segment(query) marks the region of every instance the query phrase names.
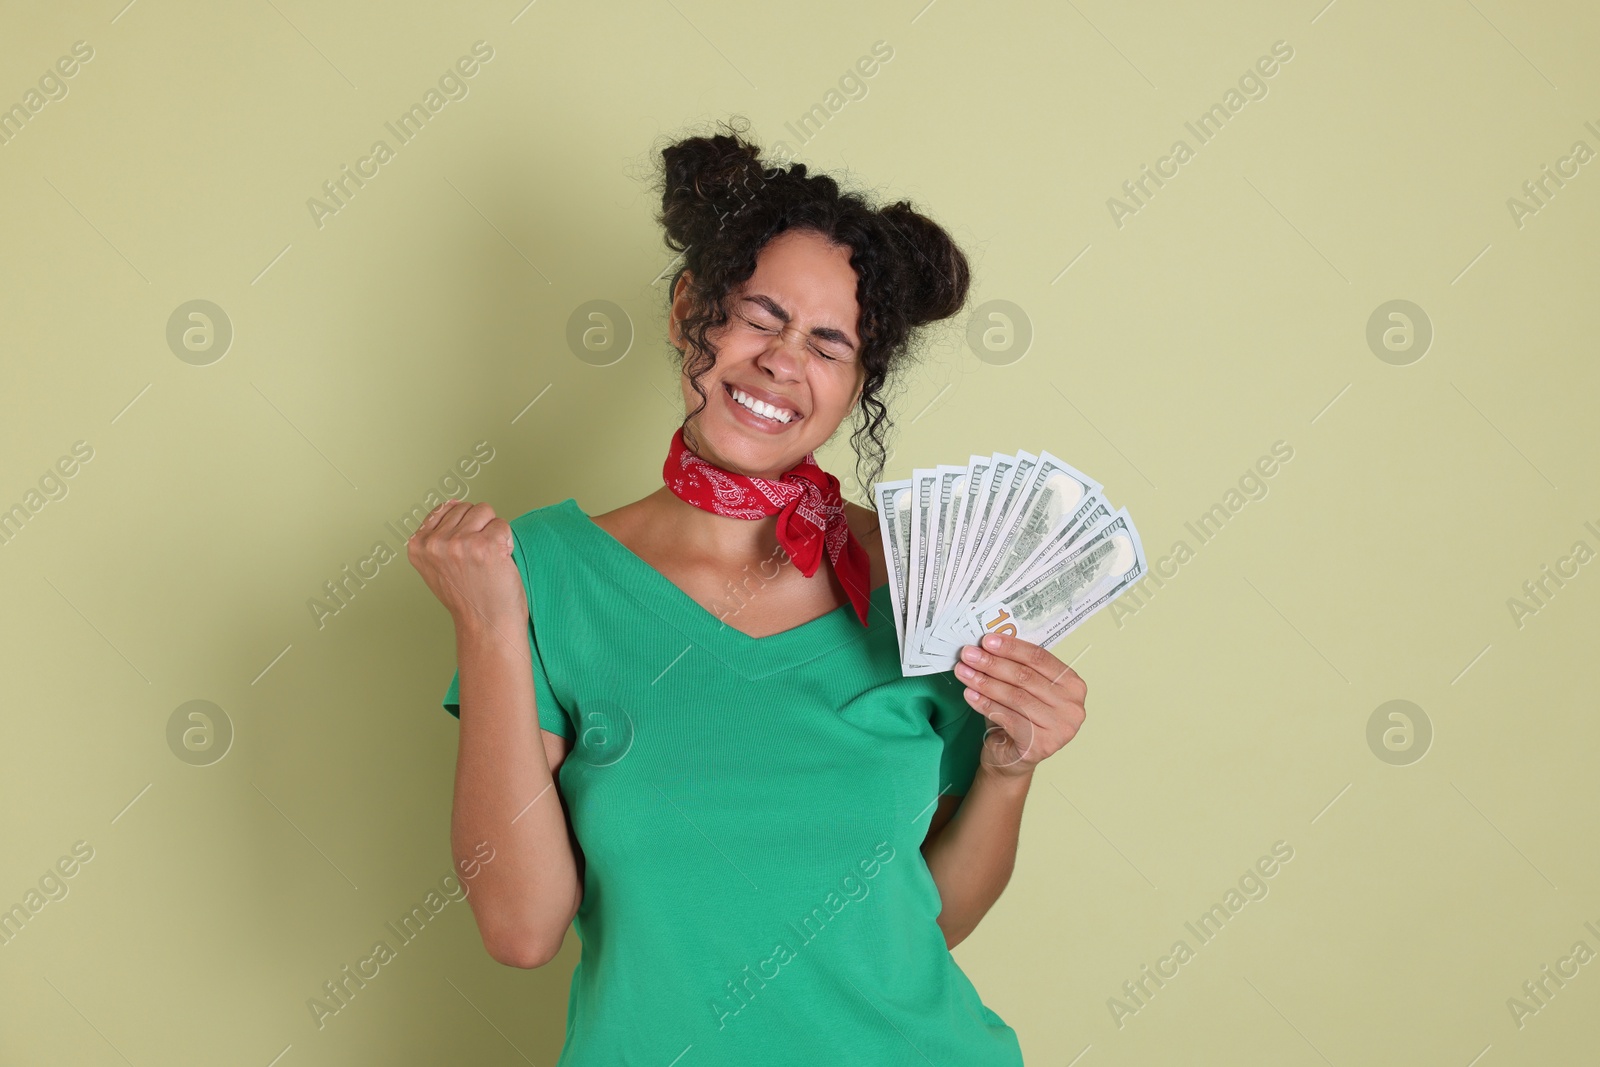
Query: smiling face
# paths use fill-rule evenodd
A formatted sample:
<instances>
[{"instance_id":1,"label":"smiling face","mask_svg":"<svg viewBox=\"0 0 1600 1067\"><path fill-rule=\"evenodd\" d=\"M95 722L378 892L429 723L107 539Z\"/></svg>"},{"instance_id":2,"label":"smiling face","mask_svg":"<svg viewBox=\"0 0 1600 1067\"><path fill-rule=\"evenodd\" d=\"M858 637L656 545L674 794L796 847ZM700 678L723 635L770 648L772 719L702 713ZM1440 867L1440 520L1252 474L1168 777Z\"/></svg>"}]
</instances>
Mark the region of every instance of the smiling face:
<instances>
[{"instance_id":1,"label":"smiling face","mask_svg":"<svg viewBox=\"0 0 1600 1067\"><path fill-rule=\"evenodd\" d=\"M787 230L770 240L758 254L754 274L728 296L729 324L707 334L719 351L715 365L699 378L706 395L705 407L688 422L686 441L699 456L729 471L755 477L777 478L833 434L858 400L865 376L859 353L857 279L847 246L833 245L812 230ZM687 343L679 324L691 310L685 277L679 281L669 324L670 337L681 352ZM680 382L687 410L692 411L700 400L685 373Z\"/></svg>"}]
</instances>

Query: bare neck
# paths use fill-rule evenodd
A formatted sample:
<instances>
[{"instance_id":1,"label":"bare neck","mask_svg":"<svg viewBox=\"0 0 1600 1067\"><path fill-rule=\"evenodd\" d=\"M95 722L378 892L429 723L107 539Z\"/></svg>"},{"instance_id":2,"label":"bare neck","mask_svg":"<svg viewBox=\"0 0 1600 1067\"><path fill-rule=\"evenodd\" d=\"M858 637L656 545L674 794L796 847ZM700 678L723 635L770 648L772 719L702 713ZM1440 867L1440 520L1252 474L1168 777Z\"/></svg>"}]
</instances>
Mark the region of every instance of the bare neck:
<instances>
[{"instance_id":1,"label":"bare neck","mask_svg":"<svg viewBox=\"0 0 1600 1067\"><path fill-rule=\"evenodd\" d=\"M682 500L664 485L654 492L623 508L596 518L597 523L608 529L601 519L611 519L629 511L624 523L638 541L647 542L659 550L679 558L706 557L735 564L769 558L778 548L776 515L754 520L718 515Z\"/></svg>"}]
</instances>

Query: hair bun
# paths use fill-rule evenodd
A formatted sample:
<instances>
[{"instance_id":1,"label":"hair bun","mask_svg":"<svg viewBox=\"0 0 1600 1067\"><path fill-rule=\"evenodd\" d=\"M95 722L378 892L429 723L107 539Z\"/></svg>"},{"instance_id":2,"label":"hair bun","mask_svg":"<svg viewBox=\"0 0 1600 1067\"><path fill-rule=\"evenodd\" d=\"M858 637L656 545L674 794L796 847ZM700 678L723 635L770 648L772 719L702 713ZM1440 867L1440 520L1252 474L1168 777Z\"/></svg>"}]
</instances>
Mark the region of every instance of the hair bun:
<instances>
[{"instance_id":1,"label":"hair bun","mask_svg":"<svg viewBox=\"0 0 1600 1067\"><path fill-rule=\"evenodd\" d=\"M670 244L679 249L698 243L721 226L723 218L751 202L774 169L761 164L759 148L740 137L720 134L687 138L663 149L662 221ZM797 164L795 168L803 175L805 166Z\"/></svg>"},{"instance_id":2,"label":"hair bun","mask_svg":"<svg viewBox=\"0 0 1600 1067\"><path fill-rule=\"evenodd\" d=\"M921 323L945 319L960 310L965 301L970 281L968 261L943 228L903 200L884 206L879 213L889 236L907 250L904 283L908 296L905 312L911 320Z\"/></svg>"}]
</instances>

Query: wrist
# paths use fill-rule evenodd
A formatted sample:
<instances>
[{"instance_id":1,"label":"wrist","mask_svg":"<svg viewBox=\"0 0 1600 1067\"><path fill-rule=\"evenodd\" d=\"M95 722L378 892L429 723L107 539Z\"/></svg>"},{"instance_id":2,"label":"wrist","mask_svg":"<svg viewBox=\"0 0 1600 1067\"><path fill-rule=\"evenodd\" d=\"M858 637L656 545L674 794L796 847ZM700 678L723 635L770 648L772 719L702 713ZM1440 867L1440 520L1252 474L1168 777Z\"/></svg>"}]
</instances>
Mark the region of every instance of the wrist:
<instances>
[{"instance_id":1,"label":"wrist","mask_svg":"<svg viewBox=\"0 0 1600 1067\"><path fill-rule=\"evenodd\" d=\"M1031 784L1034 768L1031 764L1016 764L1009 767L995 767L981 762L976 777L987 782L987 788L1020 795L1026 794Z\"/></svg>"},{"instance_id":2,"label":"wrist","mask_svg":"<svg viewBox=\"0 0 1600 1067\"><path fill-rule=\"evenodd\" d=\"M452 617L458 645L517 638L522 636L526 625L525 619L505 614L489 615L476 611L469 611Z\"/></svg>"}]
</instances>

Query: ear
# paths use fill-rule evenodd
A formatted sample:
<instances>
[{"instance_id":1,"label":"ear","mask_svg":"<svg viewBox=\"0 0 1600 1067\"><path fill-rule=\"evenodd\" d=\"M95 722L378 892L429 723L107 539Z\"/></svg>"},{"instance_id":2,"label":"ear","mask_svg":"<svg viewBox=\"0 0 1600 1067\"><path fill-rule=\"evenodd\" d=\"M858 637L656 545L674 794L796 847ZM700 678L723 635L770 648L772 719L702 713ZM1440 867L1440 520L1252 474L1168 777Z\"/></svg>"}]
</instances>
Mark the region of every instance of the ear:
<instances>
[{"instance_id":1,"label":"ear","mask_svg":"<svg viewBox=\"0 0 1600 1067\"><path fill-rule=\"evenodd\" d=\"M688 316L693 309L693 302L689 292L692 279L692 273L686 268L680 275L674 289L672 304L670 308L668 328L670 342L682 352L686 343L681 327L682 320Z\"/></svg>"}]
</instances>

